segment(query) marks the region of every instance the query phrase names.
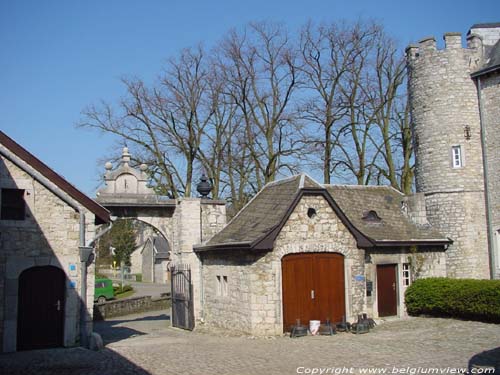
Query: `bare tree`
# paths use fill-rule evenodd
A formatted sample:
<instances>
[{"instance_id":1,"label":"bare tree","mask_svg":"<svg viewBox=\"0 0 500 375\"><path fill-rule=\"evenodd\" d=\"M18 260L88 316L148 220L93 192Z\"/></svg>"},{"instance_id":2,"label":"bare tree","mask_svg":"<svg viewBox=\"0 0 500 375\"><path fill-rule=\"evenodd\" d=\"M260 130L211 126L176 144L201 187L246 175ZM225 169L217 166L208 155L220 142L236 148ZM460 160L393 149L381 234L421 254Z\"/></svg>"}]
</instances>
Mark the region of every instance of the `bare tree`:
<instances>
[{"instance_id":1,"label":"bare tree","mask_svg":"<svg viewBox=\"0 0 500 375\"><path fill-rule=\"evenodd\" d=\"M123 80L127 95L115 106L105 103L87 108L79 125L112 134L132 148L137 163L147 163L156 191L174 197L191 196L194 176L202 170L210 177L213 198L227 198L236 212L264 185L280 175L297 172L307 157L322 169L324 183L331 183L333 178L360 184L387 183L405 192L410 192L413 179L412 148L404 87L404 64L398 50L379 24L359 21L355 23L325 24L316 26L311 23L302 28L297 43L289 35L282 25L270 23L253 23L239 31L232 31L208 54L200 47L184 50L169 60L163 72L153 84L147 85L139 79Z\"/></svg>"},{"instance_id":2,"label":"bare tree","mask_svg":"<svg viewBox=\"0 0 500 375\"><path fill-rule=\"evenodd\" d=\"M293 95L297 87L297 72L294 49L285 30L282 26L266 23L255 23L250 25L240 33L233 31L220 44L221 65L227 85L227 93L238 107L239 114L245 125L246 140L254 168L256 186L259 191L265 183L274 180L280 170L291 166L287 164L287 158L293 156L298 150L298 143L294 136L294 122L293 113L290 109Z\"/></svg>"},{"instance_id":3,"label":"bare tree","mask_svg":"<svg viewBox=\"0 0 500 375\"><path fill-rule=\"evenodd\" d=\"M375 125L369 133L378 157L374 166L382 180L387 181L395 188L409 194L411 190L413 175L413 167L411 163L412 148L407 101L407 96L403 89L406 78L405 60L394 44L392 40L381 33L380 42L375 47L375 58L371 84L366 92L369 107L368 112L373 114Z\"/></svg>"},{"instance_id":4,"label":"bare tree","mask_svg":"<svg viewBox=\"0 0 500 375\"><path fill-rule=\"evenodd\" d=\"M178 59L171 59L157 86L149 90L140 79L123 80L127 90L127 97L120 102L118 113L116 115L109 104L103 103L100 108L92 106L83 111L84 119L79 126L94 128L116 135L134 146L136 151L150 167L150 173L156 184L163 187L163 191L174 197L191 195L194 166L197 158L205 128L213 115L213 108L205 103L207 88L206 76L207 72L203 64L203 50L199 48L195 50L185 49Z\"/></svg>"},{"instance_id":5,"label":"bare tree","mask_svg":"<svg viewBox=\"0 0 500 375\"><path fill-rule=\"evenodd\" d=\"M300 45L301 65L300 69L304 74L304 83L303 88L306 98L300 106L299 111L303 119L318 125L321 139L309 133L309 142L322 146L322 153L321 157L324 183L330 184L332 169L341 162L332 162L332 155L339 137L340 130L343 121L349 112L349 103L343 94L343 87L347 85L356 70L352 68L359 66L358 72L363 68L360 64L363 60L366 46L372 42L373 36L377 31L374 26L366 27L359 23L352 26L344 23L315 26L309 22L301 31ZM345 163L350 166L352 162ZM337 129L333 128L337 125Z\"/></svg>"}]
</instances>

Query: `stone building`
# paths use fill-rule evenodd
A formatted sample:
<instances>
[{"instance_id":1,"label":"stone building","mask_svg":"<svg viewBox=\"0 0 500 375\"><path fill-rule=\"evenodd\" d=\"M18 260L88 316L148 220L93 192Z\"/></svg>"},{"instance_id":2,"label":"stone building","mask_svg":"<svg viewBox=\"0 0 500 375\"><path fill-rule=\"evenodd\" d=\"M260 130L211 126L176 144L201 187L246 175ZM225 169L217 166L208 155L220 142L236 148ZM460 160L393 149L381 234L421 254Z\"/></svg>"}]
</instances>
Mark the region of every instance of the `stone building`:
<instances>
[{"instance_id":1,"label":"stone building","mask_svg":"<svg viewBox=\"0 0 500 375\"><path fill-rule=\"evenodd\" d=\"M343 317L352 321L358 314L365 312L374 317L403 316L405 312L403 297L412 277L446 276L445 251L452 241L435 230L427 223L421 195L407 197L389 186L346 186L320 185L305 174L267 184L228 224L224 229L205 243L194 247L202 262L203 290L203 311L200 317L209 324L259 335L276 335L288 330L298 317L305 324L312 319L341 321Z\"/></svg>"},{"instance_id":2,"label":"stone building","mask_svg":"<svg viewBox=\"0 0 500 375\"><path fill-rule=\"evenodd\" d=\"M416 190L424 195L428 220L434 227L455 241L446 252L447 264L447 275L451 277L500 278L500 133L500 23L473 25L467 35L467 47L463 49L461 33L448 33L444 35L445 48L438 50L434 37L423 38L418 45L410 45L407 50L410 101L416 160Z\"/></svg>"},{"instance_id":3,"label":"stone building","mask_svg":"<svg viewBox=\"0 0 500 375\"><path fill-rule=\"evenodd\" d=\"M139 253L141 266L142 282L166 283L169 279L168 272L169 271L168 267L170 262L171 252L167 241L161 236L149 236L141 248L137 250Z\"/></svg>"},{"instance_id":4,"label":"stone building","mask_svg":"<svg viewBox=\"0 0 500 375\"><path fill-rule=\"evenodd\" d=\"M0 348L2 352L60 346L84 345L91 331L94 290L94 269L92 265L88 266L83 258L86 251L96 238L95 227L110 221L109 212L77 189L0 130ZM87 276L85 285L85 271Z\"/></svg>"}]
</instances>

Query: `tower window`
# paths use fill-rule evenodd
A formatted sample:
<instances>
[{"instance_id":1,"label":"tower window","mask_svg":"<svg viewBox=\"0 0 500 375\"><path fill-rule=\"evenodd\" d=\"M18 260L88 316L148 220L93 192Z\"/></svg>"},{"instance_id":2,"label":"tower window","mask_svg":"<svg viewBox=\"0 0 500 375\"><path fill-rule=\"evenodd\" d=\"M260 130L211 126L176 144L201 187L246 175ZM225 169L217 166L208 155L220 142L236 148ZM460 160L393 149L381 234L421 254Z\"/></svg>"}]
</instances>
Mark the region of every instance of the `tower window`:
<instances>
[{"instance_id":1,"label":"tower window","mask_svg":"<svg viewBox=\"0 0 500 375\"><path fill-rule=\"evenodd\" d=\"M461 146L452 146L452 167L455 168L460 168L463 166L462 157Z\"/></svg>"}]
</instances>

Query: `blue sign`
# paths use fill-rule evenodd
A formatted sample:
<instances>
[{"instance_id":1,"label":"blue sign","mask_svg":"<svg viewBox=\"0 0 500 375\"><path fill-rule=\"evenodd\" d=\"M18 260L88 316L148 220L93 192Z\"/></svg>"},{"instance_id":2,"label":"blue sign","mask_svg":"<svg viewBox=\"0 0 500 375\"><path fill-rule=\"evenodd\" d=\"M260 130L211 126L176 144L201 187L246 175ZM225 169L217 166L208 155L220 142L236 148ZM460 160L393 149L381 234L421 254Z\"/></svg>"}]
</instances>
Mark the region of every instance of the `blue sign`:
<instances>
[{"instance_id":1,"label":"blue sign","mask_svg":"<svg viewBox=\"0 0 500 375\"><path fill-rule=\"evenodd\" d=\"M355 278L355 280L360 282L365 281L365 276L363 275L356 275Z\"/></svg>"},{"instance_id":2,"label":"blue sign","mask_svg":"<svg viewBox=\"0 0 500 375\"><path fill-rule=\"evenodd\" d=\"M70 280L69 284L70 288L75 289L77 285L77 281L75 280Z\"/></svg>"}]
</instances>

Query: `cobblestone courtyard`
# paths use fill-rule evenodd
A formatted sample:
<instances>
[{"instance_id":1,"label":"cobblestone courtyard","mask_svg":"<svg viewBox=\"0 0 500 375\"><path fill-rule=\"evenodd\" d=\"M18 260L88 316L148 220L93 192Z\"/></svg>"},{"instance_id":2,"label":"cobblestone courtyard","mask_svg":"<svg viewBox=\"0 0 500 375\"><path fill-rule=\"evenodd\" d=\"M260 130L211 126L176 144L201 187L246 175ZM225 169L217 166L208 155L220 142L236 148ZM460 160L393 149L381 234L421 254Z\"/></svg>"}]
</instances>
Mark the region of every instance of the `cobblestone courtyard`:
<instances>
[{"instance_id":1,"label":"cobblestone courtyard","mask_svg":"<svg viewBox=\"0 0 500 375\"><path fill-rule=\"evenodd\" d=\"M446 372L448 367L465 369L471 366L497 367L496 373L500 372L500 325L431 318L417 318L389 321L380 325L368 334L360 335L342 333L332 337L306 337L291 339L287 337L259 338L244 336L228 336L222 331L214 331L201 327L192 333L168 327L168 316L162 313L145 313L147 314L118 318L97 324L96 328L104 337L107 347L98 353L78 348L49 350L0 355L0 374L86 374L90 375L135 374L286 374L309 373L315 369L319 370L358 373L368 368L388 368L388 374L401 373L411 374L412 368L419 369L438 368Z\"/></svg>"}]
</instances>

